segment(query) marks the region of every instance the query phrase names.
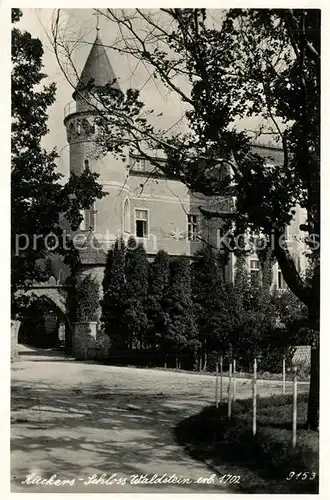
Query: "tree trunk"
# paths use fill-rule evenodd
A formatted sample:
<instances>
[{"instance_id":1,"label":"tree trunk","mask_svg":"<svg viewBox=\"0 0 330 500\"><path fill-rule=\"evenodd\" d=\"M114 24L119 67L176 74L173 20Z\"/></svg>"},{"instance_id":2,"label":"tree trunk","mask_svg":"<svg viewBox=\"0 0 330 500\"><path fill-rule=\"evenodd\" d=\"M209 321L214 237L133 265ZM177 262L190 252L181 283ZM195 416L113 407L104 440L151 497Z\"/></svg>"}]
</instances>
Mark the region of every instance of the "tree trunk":
<instances>
[{"instance_id":1,"label":"tree trunk","mask_svg":"<svg viewBox=\"0 0 330 500\"><path fill-rule=\"evenodd\" d=\"M319 345L318 341L316 346L312 346L311 353L310 383L308 407L307 424L307 428L313 430L317 430L319 426L319 374L320 354Z\"/></svg>"},{"instance_id":2,"label":"tree trunk","mask_svg":"<svg viewBox=\"0 0 330 500\"><path fill-rule=\"evenodd\" d=\"M309 311L310 326L315 330L314 340L311 347L311 356L310 379L309 399L308 404L307 422L306 425L308 429L317 430L319 426L319 387L320 377L319 373L320 365L320 356L319 333L319 310L317 306L316 313L313 309Z\"/></svg>"}]
</instances>

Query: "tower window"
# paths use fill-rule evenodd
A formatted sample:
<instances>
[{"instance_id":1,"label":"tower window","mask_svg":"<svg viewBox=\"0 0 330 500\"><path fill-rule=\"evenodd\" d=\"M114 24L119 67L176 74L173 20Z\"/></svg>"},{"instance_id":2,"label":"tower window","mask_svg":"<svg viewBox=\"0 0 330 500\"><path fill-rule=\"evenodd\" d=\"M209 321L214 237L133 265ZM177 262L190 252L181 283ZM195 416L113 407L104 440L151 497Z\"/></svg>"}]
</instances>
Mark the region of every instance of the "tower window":
<instances>
[{"instance_id":1,"label":"tower window","mask_svg":"<svg viewBox=\"0 0 330 500\"><path fill-rule=\"evenodd\" d=\"M82 231L86 231L95 230L96 222L96 211L95 202L92 207L90 209L82 210L80 212L83 218L83 219L80 224L80 230Z\"/></svg>"},{"instance_id":2,"label":"tower window","mask_svg":"<svg viewBox=\"0 0 330 500\"><path fill-rule=\"evenodd\" d=\"M135 229L136 237L141 238L147 238L148 236L148 211L146 210L135 210Z\"/></svg>"},{"instance_id":3,"label":"tower window","mask_svg":"<svg viewBox=\"0 0 330 500\"><path fill-rule=\"evenodd\" d=\"M187 223L188 221L188 240L191 241L197 241L198 239L198 216L196 215L190 214L189 213Z\"/></svg>"},{"instance_id":4,"label":"tower window","mask_svg":"<svg viewBox=\"0 0 330 500\"><path fill-rule=\"evenodd\" d=\"M259 260L255 259L251 259L250 262L250 272L251 282L258 284L261 282L261 273Z\"/></svg>"},{"instance_id":5,"label":"tower window","mask_svg":"<svg viewBox=\"0 0 330 500\"><path fill-rule=\"evenodd\" d=\"M84 166L85 170L89 169L90 168L89 161L90 160L86 159L84 161Z\"/></svg>"}]
</instances>

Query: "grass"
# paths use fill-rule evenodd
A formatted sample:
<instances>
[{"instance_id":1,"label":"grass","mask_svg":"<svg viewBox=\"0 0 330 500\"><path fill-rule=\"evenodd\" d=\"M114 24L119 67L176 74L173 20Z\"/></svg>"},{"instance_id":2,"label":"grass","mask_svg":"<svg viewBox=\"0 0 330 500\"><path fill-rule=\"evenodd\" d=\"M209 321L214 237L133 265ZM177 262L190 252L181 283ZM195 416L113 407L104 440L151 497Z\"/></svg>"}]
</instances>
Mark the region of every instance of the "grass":
<instances>
[{"instance_id":1,"label":"grass","mask_svg":"<svg viewBox=\"0 0 330 500\"><path fill-rule=\"evenodd\" d=\"M214 376L216 375L215 371L210 371L188 370L176 368L171 367L167 368L160 366L143 366L131 364L127 363L128 364L118 365L119 366L124 366L128 368L150 369L159 371L179 373L185 373L197 375L203 375ZM282 381L282 373L260 372L258 374L258 379L261 380ZM236 372L236 378L251 379L251 381L253 377L253 373L249 372ZM300 382L309 382L309 375L301 374L297 373L297 380ZM99 360L100 364L112 365L116 366L116 364L107 359L108 360ZM289 372L290 373L286 373L286 381L289 382L293 380L293 374ZM229 371L223 371L223 377L229 377Z\"/></svg>"},{"instance_id":2,"label":"grass","mask_svg":"<svg viewBox=\"0 0 330 500\"><path fill-rule=\"evenodd\" d=\"M211 470L219 476L229 474L241 476L240 483L232 486L237 492L248 493L276 493L280 494L318 493L318 432L304 430L304 423L306 415L308 394L300 394L298 398L298 418L297 445L293 451L291 444L292 412L292 398L288 396L275 396L258 399L257 412L257 434L252 436L252 407L251 400L241 400L233 403L231 421L227 416L227 404L217 409L210 407L205 409L200 413L180 422L175 431L178 442L195 458L207 464ZM300 473L309 472L308 480L295 476L288 480L290 472ZM313 480L312 472L317 474Z\"/></svg>"}]
</instances>

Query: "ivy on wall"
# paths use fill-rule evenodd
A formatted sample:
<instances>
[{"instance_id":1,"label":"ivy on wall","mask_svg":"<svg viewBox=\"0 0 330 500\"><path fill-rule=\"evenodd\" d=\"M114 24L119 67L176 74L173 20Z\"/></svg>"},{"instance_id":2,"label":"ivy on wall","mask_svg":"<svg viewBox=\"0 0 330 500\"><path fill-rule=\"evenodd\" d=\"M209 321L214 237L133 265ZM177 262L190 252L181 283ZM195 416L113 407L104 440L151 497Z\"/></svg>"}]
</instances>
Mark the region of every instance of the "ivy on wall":
<instances>
[{"instance_id":1,"label":"ivy on wall","mask_svg":"<svg viewBox=\"0 0 330 500\"><path fill-rule=\"evenodd\" d=\"M86 275L81 281L77 283L76 288L76 294L75 298L76 306L76 322L94 321L98 321L98 314L100 299L99 287L97 282L90 275Z\"/></svg>"}]
</instances>

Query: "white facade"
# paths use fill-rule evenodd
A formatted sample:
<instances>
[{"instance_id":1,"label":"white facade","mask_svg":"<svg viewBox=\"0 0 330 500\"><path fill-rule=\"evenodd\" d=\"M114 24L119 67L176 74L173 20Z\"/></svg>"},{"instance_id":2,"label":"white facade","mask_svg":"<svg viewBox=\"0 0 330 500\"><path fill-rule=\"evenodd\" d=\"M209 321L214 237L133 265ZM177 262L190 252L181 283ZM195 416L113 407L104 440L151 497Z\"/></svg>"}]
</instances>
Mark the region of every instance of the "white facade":
<instances>
[{"instance_id":1,"label":"white facade","mask_svg":"<svg viewBox=\"0 0 330 500\"><path fill-rule=\"evenodd\" d=\"M202 195L191 193L185 185L179 181L166 179L160 172L155 172L153 166L143 159L131 158L126 153L126 160L115 159L111 154L101 155L96 143L97 129L94 122L95 110L88 103L87 94L81 91L74 94L75 102L67 107L64 122L70 147L70 171L80 175L86 167L100 175L99 180L108 195L101 200L97 200L92 208L84 214L84 220L81 227L82 231L92 231L105 250L122 234L126 239L131 235L142 241L150 258L162 249L173 255L184 255L190 258L205 242L217 247L219 243L221 220L206 221L202 216L199 207L210 208L215 201ZM113 78L113 71L99 37L97 37L83 71L81 81L92 77L101 85ZM299 227L304 221L306 214L297 206L296 214L288 230L289 243L298 267L303 272L306 268L305 245L299 238ZM282 155L282 151L278 148L263 146L256 146L259 154L267 156L269 162L278 161ZM274 267L273 286L284 290L285 284L276 263ZM251 273L258 272L258 256L253 254L246 260ZM235 261L231 254L226 269L227 279L232 280L234 275ZM234 210L234 200L229 200L225 205L225 211Z\"/></svg>"}]
</instances>

